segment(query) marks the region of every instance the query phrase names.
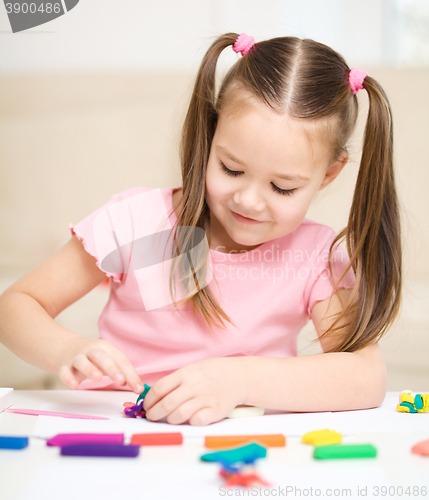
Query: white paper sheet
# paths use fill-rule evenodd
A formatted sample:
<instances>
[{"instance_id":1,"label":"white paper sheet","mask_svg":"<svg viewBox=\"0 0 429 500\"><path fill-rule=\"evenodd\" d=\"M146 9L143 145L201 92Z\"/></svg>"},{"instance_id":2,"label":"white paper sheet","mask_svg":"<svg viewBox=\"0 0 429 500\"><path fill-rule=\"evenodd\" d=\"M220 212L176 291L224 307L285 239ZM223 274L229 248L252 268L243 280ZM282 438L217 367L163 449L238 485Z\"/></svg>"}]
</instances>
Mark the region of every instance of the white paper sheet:
<instances>
[{"instance_id":1,"label":"white paper sheet","mask_svg":"<svg viewBox=\"0 0 429 500\"><path fill-rule=\"evenodd\" d=\"M40 406L40 410L56 412L71 413L85 415L113 418L121 418L123 415L123 407L121 403L109 402L102 401L104 402L60 403L62 404L52 403L45 403Z\"/></svg>"},{"instance_id":2,"label":"white paper sheet","mask_svg":"<svg viewBox=\"0 0 429 500\"><path fill-rule=\"evenodd\" d=\"M384 401L380 407L372 409L341 412L334 412L345 426L351 429L353 433L388 432L406 432L429 431L429 412L421 413L406 413L397 411L396 407L398 404L398 398L394 397L386 397Z\"/></svg>"},{"instance_id":3,"label":"white paper sheet","mask_svg":"<svg viewBox=\"0 0 429 500\"><path fill-rule=\"evenodd\" d=\"M223 480L218 476L219 464L205 463L174 465L150 465L129 459L80 459L77 463L75 457L62 457L61 463L41 465L36 469L16 500L26 500L33 498L48 500L92 500L96 499L113 500L124 498L135 498L188 500L215 499L222 497L229 497L223 484ZM270 486L245 491L240 488L232 488L233 497L255 497L259 498L271 496L293 498L328 496L351 499L362 499L362 488L367 487L367 497L372 498L371 491L373 485L391 485L383 468L376 464L347 464L339 468L338 464L319 463L297 466L271 465L267 462L261 461L257 467L261 476L270 482ZM311 487L314 495L308 495Z\"/></svg>"},{"instance_id":4,"label":"white paper sheet","mask_svg":"<svg viewBox=\"0 0 429 500\"><path fill-rule=\"evenodd\" d=\"M79 404L75 403L65 404L45 404L40 407L44 410L94 415L111 418L109 420L81 420L57 417L38 416L33 436L48 438L60 433L73 432L122 432L128 437L135 433L152 432L181 432L186 437L200 437L211 435L238 434L283 434L290 437L298 437L312 430L325 429L332 429L344 435L373 432L429 431L429 413L401 413L396 410L397 398L391 397L385 399L381 407L373 409L337 412L307 413L284 413L254 417L231 419L225 419L208 426L174 425L163 422L151 422L145 419L137 419L120 416L123 407L115 403Z\"/></svg>"},{"instance_id":5,"label":"white paper sheet","mask_svg":"<svg viewBox=\"0 0 429 500\"><path fill-rule=\"evenodd\" d=\"M38 416L36 424L33 432L33 436L48 438L60 433L94 432L107 433L123 433L128 437L135 433L156 432L181 432L184 437L203 437L207 435L223 435L232 434L236 435L259 434L283 434L290 437L299 436L311 430L330 428L346 434L350 433L349 428L340 422L337 415L333 413L328 412L324 413L312 413L267 415L256 417L227 419L205 426L193 426L188 424L174 425L163 422L152 422L145 419L121 418L112 418L108 420L83 420L44 416ZM70 412L73 408L69 405L58 405L53 411L65 411ZM49 407L54 409L54 404Z\"/></svg>"}]
</instances>

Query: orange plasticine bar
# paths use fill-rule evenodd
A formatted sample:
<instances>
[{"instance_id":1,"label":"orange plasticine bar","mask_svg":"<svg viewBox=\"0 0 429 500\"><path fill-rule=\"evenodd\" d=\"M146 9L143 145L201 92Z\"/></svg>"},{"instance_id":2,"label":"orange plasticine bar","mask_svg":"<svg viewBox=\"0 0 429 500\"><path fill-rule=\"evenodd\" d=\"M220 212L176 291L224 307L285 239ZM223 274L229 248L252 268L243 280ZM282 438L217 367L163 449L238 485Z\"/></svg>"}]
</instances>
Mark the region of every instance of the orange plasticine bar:
<instances>
[{"instance_id":1,"label":"orange plasticine bar","mask_svg":"<svg viewBox=\"0 0 429 500\"><path fill-rule=\"evenodd\" d=\"M286 437L280 433L275 435L254 435L232 436L205 436L205 447L208 448L214 449L245 444L252 442L257 442L257 443L267 447L281 447L286 445Z\"/></svg>"}]
</instances>

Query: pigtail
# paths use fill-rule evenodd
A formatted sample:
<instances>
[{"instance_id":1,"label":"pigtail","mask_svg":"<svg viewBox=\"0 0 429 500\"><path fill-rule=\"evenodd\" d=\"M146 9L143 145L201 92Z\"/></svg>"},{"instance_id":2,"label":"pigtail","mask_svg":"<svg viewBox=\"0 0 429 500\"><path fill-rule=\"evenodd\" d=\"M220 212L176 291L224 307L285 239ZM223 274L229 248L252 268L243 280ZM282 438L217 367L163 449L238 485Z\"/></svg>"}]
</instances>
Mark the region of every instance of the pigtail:
<instances>
[{"instance_id":1,"label":"pigtail","mask_svg":"<svg viewBox=\"0 0 429 500\"><path fill-rule=\"evenodd\" d=\"M210 246L210 215L208 207L205 202L205 182L207 165L212 141L215 131L218 115L216 107L215 82L216 67L219 56L226 47L234 45L238 35L234 33L227 33L217 38L209 48L202 62L197 75L188 110L183 126L180 148L180 156L183 185L183 208L177 222L176 226L199 227L205 230ZM216 319L225 327L222 318L232 323L230 319L218 305L207 287L200 288L199 284L206 282L208 250L199 256L196 262L191 262L191 272L182 265L180 275L186 290L199 290L192 297L182 300L181 305L191 299L193 311L199 310L208 325L212 330L211 320ZM178 232L179 245L181 253L188 252L197 245L195 232ZM170 276L170 293L172 293L172 278L176 265L173 264Z\"/></svg>"},{"instance_id":2,"label":"pigtail","mask_svg":"<svg viewBox=\"0 0 429 500\"><path fill-rule=\"evenodd\" d=\"M214 135L217 119L215 88L215 74L217 61L222 51L227 47L234 44L238 35L233 33L228 33L216 39L207 52L201 64L195 83L187 113L182 130L182 136L180 154L183 184L183 193L185 200L189 198L199 198L197 212L189 215L194 217L195 223L204 209L205 175L212 140Z\"/></svg>"},{"instance_id":3,"label":"pigtail","mask_svg":"<svg viewBox=\"0 0 429 500\"><path fill-rule=\"evenodd\" d=\"M340 341L333 351L354 351L380 339L398 315L401 301L402 271L401 234L398 197L396 192L393 165L393 131L391 109L387 98L381 86L371 77L366 77L363 84L369 99L369 110L364 135L362 156L347 227L335 240L331 248L341 239L345 237L351 265L356 275L356 283L353 293L341 314L332 326L339 323L342 318L349 318Z\"/></svg>"}]
</instances>

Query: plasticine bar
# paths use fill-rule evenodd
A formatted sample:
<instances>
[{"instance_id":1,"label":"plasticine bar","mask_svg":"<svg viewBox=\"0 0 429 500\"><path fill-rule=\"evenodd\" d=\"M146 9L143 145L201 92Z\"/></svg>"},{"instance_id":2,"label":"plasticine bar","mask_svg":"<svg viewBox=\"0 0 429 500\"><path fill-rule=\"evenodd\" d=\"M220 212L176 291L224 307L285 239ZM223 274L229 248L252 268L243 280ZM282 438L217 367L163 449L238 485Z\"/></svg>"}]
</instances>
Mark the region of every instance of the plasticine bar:
<instances>
[{"instance_id":1,"label":"plasticine bar","mask_svg":"<svg viewBox=\"0 0 429 500\"><path fill-rule=\"evenodd\" d=\"M9 408L4 411L20 414L39 416L40 415L51 416L68 418L83 419L109 420L109 417L89 416L90 415L73 414L60 412L46 411L42 410L24 409Z\"/></svg>"},{"instance_id":2,"label":"plasticine bar","mask_svg":"<svg viewBox=\"0 0 429 500\"><path fill-rule=\"evenodd\" d=\"M86 443L99 443L124 444L124 434L117 434L95 433L66 433L64 434L59 434L47 440L46 444L49 446L56 446L63 447L71 444Z\"/></svg>"},{"instance_id":3,"label":"plasticine bar","mask_svg":"<svg viewBox=\"0 0 429 500\"><path fill-rule=\"evenodd\" d=\"M417 454L425 456L429 456L429 439L425 440L424 440L417 443L411 448L411 452Z\"/></svg>"},{"instance_id":4,"label":"plasticine bar","mask_svg":"<svg viewBox=\"0 0 429 500\"><path fill-rule=\"evenodd\" d=\"M353 444L348 445L342 444L336 444L332 445L315 446L313 457L320 459L347 458L363 458L376 457L377 451L373 445L369 444Z\"/></svg>"},{"instance_id":5,"label":"plasticine bar","mask_svg":"<svg viewBox=\"0 0 429 500\"><path fill-rule=\"evenodd\" d=\"M132 435L131 441L131 445L147 446L150 445L181 445L183 442L183 437L181 433L144 433L142 434L136 434Z\"/></svg>"},{"instance_id":6,"label":"plasticine bar","mask_svg":"<svg viewBox=\"0 0 429 500\"><path fill-rule=\"evenodd\" d=\"M341 443L342 439L342 435L334 431L327 429L322 429L324 430L312 431L307 433L302 436L301 440L305 443L317 446L322 445L326 445L337 444Z\"/></svg>"},{"instance_id":7,"label":"plasticine bar","mask_svg":"<svg viewBox=\"0 0 429 500\"><path fill-rule=\"evenodd\" d=\"M0 436L0 449L22 449L28 446L28 437L3 436Z\"/></svg>"},{"instance_id":8,"label":"plasticine bar","mask_svg":"<svg viewBox=\"0 0 429 500\"><path fill-rule=\"evenodd\" d=\"M286 440L285 436L281 434L275 435L255 435L233 436L205 436L205 447L214 449L245 444L247 443L256 442L267 447L282 447L286 445Z\"/></svg>"},{"instance_id":9,"label":"plasticine bar","mask_svg":"<svg viewBox=\"0 0 429 500\"><path fill-rule=\"evenodd\" d=\"M246 445L231 449L203 454L200 458L201 460L211 462L216 461L222 463L226 463L230 464L238 462L251 463L260 458L265 458L267 452L266 448L256 443L251 443Z\"/></svg>"},{"instance_id":10,"label":"plasticine bar","mask_svg":"<svg viewBox=\"0 0 429 500\"><path fill-rule=\"evenodd\" d=\"M104 457L137 457L139 454L140 446L135 446L114 444L98 443L82 443L78 444L74 444L65 446L61 448L61 455L70 456L81 456Z\"/></svg>"}]
</instances>

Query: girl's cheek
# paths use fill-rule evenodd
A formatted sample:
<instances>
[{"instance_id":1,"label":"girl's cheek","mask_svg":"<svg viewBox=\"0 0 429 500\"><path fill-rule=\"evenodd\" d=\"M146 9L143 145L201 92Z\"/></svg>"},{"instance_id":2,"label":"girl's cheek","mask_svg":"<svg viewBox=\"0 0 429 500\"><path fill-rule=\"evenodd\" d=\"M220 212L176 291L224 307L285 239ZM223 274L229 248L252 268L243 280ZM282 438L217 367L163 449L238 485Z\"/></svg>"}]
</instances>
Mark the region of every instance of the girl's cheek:
<instances>
[{"instance_id":1,"label":"girl's cheek","mask_svg":"<svg viewBox=\"0 0 429 500\"><path fill-rule=\"evenodd\" d=\"M219 175L208 172L206 179L206 188L208 193L210 197L215 198L219 198L222 194L228 190L228 185L226 181Z\"/></svg>"},{"instance_id":2,"label":"girl's cheek","mask_svg":"<svg viewBox=\"0 0 429 500\"><path fill-rule=\"evenodd\" d=\"M206 188L210 191L212 191L214 186L219 183L219 175L217 175L214 171L214 167L209 164L207 169L206 176Z\"/></svg>"},{"instance_id":3,"label":"girl's cheek","mask_svg":"<svg viewBox=\"0 0 429 500\"><path fill-rule=\"evenodd\" d=\"M289 205L287 211L283 210L277 214L278 220L282 220L283 224L292 224L298 226L302 221L305 217L307 211L305 203L300 202L294 203L291 199L291 203L287 204Z\"/></svg>"}]
</instances>

